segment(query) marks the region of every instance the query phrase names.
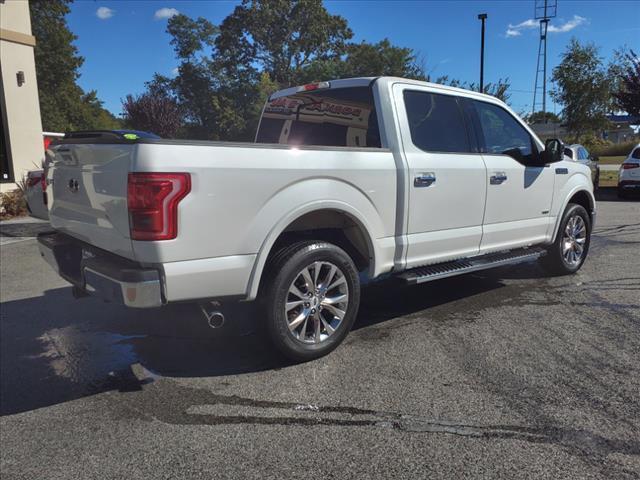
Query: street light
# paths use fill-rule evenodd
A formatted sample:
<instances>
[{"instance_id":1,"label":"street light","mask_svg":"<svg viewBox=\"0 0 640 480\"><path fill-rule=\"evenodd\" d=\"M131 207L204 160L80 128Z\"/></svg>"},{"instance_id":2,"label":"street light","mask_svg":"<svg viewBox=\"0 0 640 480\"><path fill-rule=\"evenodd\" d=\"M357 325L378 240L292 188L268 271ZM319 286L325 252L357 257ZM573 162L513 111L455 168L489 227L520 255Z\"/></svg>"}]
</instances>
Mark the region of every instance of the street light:
<instances>
[{"instance_id":1,"label":"street light","mask_svg":"<svg viewBox=\"0 0 640 480\"><path fill-rule=\"evenodd\" d=\"M478 19L482 21L481 34L481 46L480 69L480 92L484 94L484 50L485 28L485 22L487 18L487 13L482 13L478 15Z\"/></svg>"}]
</instances>

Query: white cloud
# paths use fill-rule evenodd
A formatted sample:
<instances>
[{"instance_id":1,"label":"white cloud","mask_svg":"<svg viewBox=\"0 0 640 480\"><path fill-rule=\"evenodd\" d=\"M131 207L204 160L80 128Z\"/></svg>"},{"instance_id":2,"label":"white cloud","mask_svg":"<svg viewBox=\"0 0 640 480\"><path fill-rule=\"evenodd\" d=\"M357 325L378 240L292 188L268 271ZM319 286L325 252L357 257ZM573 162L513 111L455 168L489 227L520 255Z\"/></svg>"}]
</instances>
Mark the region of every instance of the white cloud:
<instances>
[{"instance_id":1,"label":"white cloud","mask_svg":"<svg viewBox=\"0 0 640 480\"><path fill-rule=\"evenodd\" d=\"M507 38L512 37L520 36L523 30L528 30L540 27L539 26L539 22L533 19L528 19L524 21L517 24L509 24L505 35Z\"/></svg>"},{"instance_id":2,"label":"white cloud","mask_svg":"<svg viewBox=\"0 0 640 480\"><path fill-rule=\"evenodd\" d=\"M509 24L505 34L506 38L521 36L523 31L527 30L538 29L539 27L539 20L532 19L528 19L517 24ZM564 33L572 30L581 25L588 23L587 19L578 15L574 15L572 19L564 23L557 26L550 23L548 27L548 32L553 33Z\"/></svg>"},{"instance_id":3,"label":"white cloud","mask_svg":"<svg viewBox=\"0 0 640 480\"><path fill-rule=\"evenodd\" d=\"M99 19L104 20L106 20L114 16L115 12L115 10L102 6L104 7L99 7L96 11L96 15Z\"/></svg>"},{"instance_id":4,"label":"white cloud","mask_svg":"<svg viewBox=\"0 0 640 480\"><path fill-rule=\"evenodd\" d=\"M548 32L559 33L563 33L568 32L583 24L587 23L587 19L578 15L574 15L573 18L565 23L558 26L552 25L550 24L548 28Z\"/></svg>"},{"instance_id":5,"label":"white cloud","mask_svg":"<svg viewBox=\"0 0 640 480\"><path fill-rule=\"evenodd\" d=\"M179 73L179 69L180 68L177 67L173 68L171 72L173 76L177 76Z\"/></svg>"},{"instance_id":6,"label":"white cloud","mask_svg":"<svg viewBox=\"0 0 640 480\"><path fill-rule=\"evenodd\" d=\"M168 19L180 13L177 9L164 7L165 8L158 9L154 14L154 20Z\"/></svg>"}]
</instances>

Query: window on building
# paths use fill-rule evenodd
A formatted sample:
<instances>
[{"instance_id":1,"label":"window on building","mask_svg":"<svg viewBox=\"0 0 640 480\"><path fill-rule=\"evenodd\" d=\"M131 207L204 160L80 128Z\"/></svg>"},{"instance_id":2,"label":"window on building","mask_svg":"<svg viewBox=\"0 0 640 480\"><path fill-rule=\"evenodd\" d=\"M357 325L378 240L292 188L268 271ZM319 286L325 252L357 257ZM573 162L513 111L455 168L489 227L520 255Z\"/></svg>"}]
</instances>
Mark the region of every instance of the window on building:
<instances>
[{"instance_id":1,"label":"window on building","mask_svg":"<svg viewBox=\"0 0 640 480\"><path fill-rule=\"evenodd\" d=\"M0 152L0 183L13 182L13 177L11 167L9 144L8 142L9 138L5 122L6 116L6 112L4 102L4 97L0 96ZM2 85L0 81L0 89Z\"/></svg>"}]
</instances>

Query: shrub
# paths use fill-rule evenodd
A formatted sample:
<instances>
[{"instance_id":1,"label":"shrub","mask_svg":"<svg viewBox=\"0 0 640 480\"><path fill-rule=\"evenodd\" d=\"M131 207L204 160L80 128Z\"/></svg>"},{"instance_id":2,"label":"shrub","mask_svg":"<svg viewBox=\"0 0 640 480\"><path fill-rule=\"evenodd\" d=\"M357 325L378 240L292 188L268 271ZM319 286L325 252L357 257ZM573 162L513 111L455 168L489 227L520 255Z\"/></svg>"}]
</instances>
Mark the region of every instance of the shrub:
<instances>
[{"instance_id":1,"label":"shrub","mask_svg":"<svg viewBox=\"0 0 640 480\"><path fill-rule=\"evenodd\" d=\"M623 143L613 144L609 143L608 145L601 146L597 146L591 149L592 153L599 156L627 156L638 143L638 139L632 141Z\"/></svg>"},{"instance_id":2,"label":"shrub","mask_svg":"<svg viewBox=\"0 0 640 480\"><path fill-rule=\"evenodd\" d=\"M14 190L0 194L0 219L7 219L15 217L27 215L28 213L26 200L23 189L19 188Z\"/></svg>"}]
</instances>

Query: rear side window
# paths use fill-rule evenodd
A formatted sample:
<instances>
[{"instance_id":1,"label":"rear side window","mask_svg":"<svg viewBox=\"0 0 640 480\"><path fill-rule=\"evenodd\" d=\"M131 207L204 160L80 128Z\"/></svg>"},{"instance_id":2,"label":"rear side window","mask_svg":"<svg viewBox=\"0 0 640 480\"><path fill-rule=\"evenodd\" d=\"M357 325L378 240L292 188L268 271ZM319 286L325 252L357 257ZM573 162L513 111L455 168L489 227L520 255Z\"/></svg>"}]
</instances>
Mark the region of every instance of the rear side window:
<instances>
[{"instance_id":1,"label":"rear side window","mask_svg":"<svg viewBox=\"0 0 640 480\"><path fill-rule=\"evenodd\" d=\"M404 100L412 141L415 146L427 152L456 152L467 153L472 151L462 111L457 101L456 97L419 91L405 90L404 95Z\"/></svg>"},{"instance_id":2,"label":"rear side window","mask_svg":"<svg viewBox=\"0 0 640 480\"><path fill-rule=\"evenodd\" d=\"M292 95L269 100L265 106L255 142L293 145L356 147L368 147L381 148L381 143L377 117L371 87L352 87L302 92Z\"/></svg>"},{"instance_id":3,"label":"rear side window","mask_svg":"<svg viewBox=\"0 0 640 480\"><path fill-rule=\"evenodd\" d=\"M640 159L640 148L636 148L633 152L632 154L632 158L636 159Z\"/></svg>"}]
</instances>

